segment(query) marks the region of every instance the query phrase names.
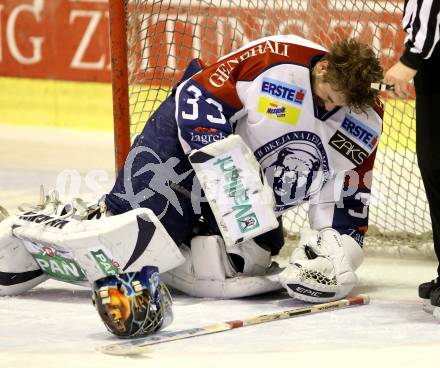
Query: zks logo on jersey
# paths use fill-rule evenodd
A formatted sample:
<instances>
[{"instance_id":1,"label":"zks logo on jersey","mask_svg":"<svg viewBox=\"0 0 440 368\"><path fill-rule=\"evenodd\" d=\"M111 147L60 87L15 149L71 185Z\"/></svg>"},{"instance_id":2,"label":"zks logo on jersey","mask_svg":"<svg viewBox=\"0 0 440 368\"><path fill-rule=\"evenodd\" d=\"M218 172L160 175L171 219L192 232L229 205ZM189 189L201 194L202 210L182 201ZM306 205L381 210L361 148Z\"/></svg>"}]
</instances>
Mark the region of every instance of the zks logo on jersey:
<instances>
[{"instance_id":1,"label":"zks logo on jersey","mask_svg":"<svg viewBox=\"0 0 440 368\"><path fill-rule=\"evenodd\" d=\"M378 136L376 132L372 129L366 125L349 114L347 114L344 120L341 125L341 128L346 132L352 137L353 137L364 146L370 148L374 148L378 140Z\"/></svg>"},{"instance_id":2,"label":"zks logo on jersey","mask_svg":"<svg viewBox=\"0 0 440 368\"><path fill-rule=\"evenodd\" d=\"M344 156L354 164L358 166L362 164L368 156L368 152L341 132L337 131L331 138L328 144Z\"/></svg>"},{"instance_id":3,"label":"zks logo on jersey","mask_svg":"<svg viewBox=\"0 0 440 368\"><path fill-rule=\"evenodd\" d=\"M268 78L263 78L261 89L261 93L265 94L291 104L293 103L300 106L302 105L306 92L306 90L300 87L290 84L276 80Z\"/></svg>"},{"instance_id":4,"label":"zks logo on jersey","mask_svg":"<svg viewBox=\"0 0 440 368\"><path fill-rule=\"evenodd\" d=\"M260 96L258 103L258 112L259 112L272 119L276 120L292 125L296 125L299 120L301 110L293 106L276 101L264 96Z\"/></svg>"}]
</instances>

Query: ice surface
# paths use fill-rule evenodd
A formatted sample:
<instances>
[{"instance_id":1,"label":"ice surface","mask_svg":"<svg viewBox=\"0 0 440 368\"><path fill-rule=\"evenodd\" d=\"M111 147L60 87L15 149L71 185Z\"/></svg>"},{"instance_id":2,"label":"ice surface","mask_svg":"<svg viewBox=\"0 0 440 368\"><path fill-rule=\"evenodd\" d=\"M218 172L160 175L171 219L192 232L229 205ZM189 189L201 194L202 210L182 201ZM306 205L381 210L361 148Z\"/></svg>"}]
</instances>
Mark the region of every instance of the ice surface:
<instances>
[{"instance_id":1,"label":"ice surface","mask_svg":"<svg viewBox=\"0 0 440 368\"><path fill-rule=\"evenodd\" d=\"M90 290L52 280L46 282L21 296L0 298L0 368L103 367L192 367L336 367L416 367L423 364L436 366L440 352L440 324L430 315L422 311L421 304L417 297L417 285L433 277L436 265L433 261L367 258L359 270L360 284L353 292L370 295L372 299L369 305L305 316L243 328L222 333L152 346L152 353L137 357L113 357L96 352L95 347L117 341L105 329L91 303ZM64 183L67 197L77 190L84 195L95 191L93 185L98 183L102 192L111 186L113 165L111 135L104 133L88 133L9 128L1 127L0 142L0 203L12 211L22 201L35 201L40 182L49 187ZM284 292L237 300L196 299L175 293L174 322L167 330L174 330L230 320L244 318L305 305L291 299ZM59 177L63 169L79 170L67 184ZM94 182L90 173L101 179Z\"/></svg>"},{"instance_id":2,"label":"ice surface","mask_svg":"<svg viewBox=\"0 0 440 368\"><path fill-rule=\"evenodd\" d=\"M387 365L412 367L422 362L430 363L437 358L440 347L440 324L435 321L432 316L422 311L420 302L416 296L417 284L431 277L435 264L423 261L399 261L368 259L360 270L361 283L354 292L371 295L372 299L369 305L282 320L220 333L152 346L152 352L140 357L110 357L94 351L97 346L118 341L106 331L91 303L90 290L59 282L50 280L21 296L0 298L0 323L2 334L0 338L0 367L106 367L110 364L129 364L132 368L152 364L158 367L216 367L233 366L256 367L283 364L309 364L314 367L321 363L327 366L369 366L376 364L380 367ZM210 323L251 317L256 315L303 306L303 303L291 299L283 292L236 300L197 299L174 293L174 323L166 330L174 330L205 325Z\"/></svg>"}]
</instances>

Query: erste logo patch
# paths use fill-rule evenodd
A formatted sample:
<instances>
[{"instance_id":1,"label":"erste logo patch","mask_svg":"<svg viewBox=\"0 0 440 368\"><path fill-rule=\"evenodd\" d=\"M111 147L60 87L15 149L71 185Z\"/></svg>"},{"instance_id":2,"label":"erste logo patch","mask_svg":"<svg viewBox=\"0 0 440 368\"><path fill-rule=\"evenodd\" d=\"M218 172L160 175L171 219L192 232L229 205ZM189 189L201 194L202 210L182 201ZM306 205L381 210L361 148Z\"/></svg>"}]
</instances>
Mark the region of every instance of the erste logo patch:
<instances>
[{"instance_id":1,"label":"erste logo patch","mask_svg":"<svg viewBox=\"0 0 440 368\"><path fill-rule=\"evenodd\" d=\"M263 78L261 89L261 93L274 97L290 104L293 103L300 106L303 104L303 101L307 91L303 88L290 84L280 81L268 78Z\"/></svg>"},{"instance_id":2,"label":"erste logo patch","mask_svg":"<svg viewBox=\"0 0 440 368\"><path fill-rule=\"evenodd\" d=\"M360 121L349 114L347 114L344 120L341 125L341 128L351 136L355 138L359 142L363 145L369 148L373 148L376 144L378 139L378 134L372 129L365 124Z\"/></svg>"}]
</instances>

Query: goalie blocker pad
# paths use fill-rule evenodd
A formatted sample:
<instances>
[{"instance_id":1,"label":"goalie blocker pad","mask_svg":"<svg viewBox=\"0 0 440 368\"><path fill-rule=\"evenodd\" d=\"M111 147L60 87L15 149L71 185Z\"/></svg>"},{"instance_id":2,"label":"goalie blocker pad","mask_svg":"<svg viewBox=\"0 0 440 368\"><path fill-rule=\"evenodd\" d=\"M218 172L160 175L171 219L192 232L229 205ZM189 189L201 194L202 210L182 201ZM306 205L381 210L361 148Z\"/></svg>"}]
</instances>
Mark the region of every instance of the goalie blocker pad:
<instances>
[{"instance_id":1,"label":"goalie blocker pad","mask_svg":"<svg viewBox=\"0 0 440 368\"><path fill-rule=\"evenodd\" d=\"M19 217L21 224L14 227L12 231L17 238L21 239L27 250L39 265L42 271L54 278L64 281L87 284L107 276L129 272L138 272L145 266L157 266L162 273L177 266L184 262L184 258L176 245L152 211L145 208L138 208L123 214L91 220L60 219L56 217L29 212Z\"/></svg>"},{"instance_id":2,"label":"goalie blocker pad","mask_svg":"<svg viewBox=\"0 0 440 368\"><path fill-rule=\"evenodd\" d=\"M194 150L188 157L200 182L218 224L226 245L230 246L248 240L279 226L274 211L274 199L272 189L267 183L265 176L261 173L260 166L251 150L238 135L231 135L226 138L210 144L198 150Z\"/></svg>"},{"instance_id":3,"label":"goalie blocker pad","mask_svg":"<svg viewBox=\"0 0 440 368\"><path fill-rule=\"evenodd\" d=\"M196 236L191 241L191 250L187 245L182 245L180 249L185 256L186 260L182 265L165 273L161 274L161 280L170 286L191 296L225 299L238 298L261 294L282 289L283 288L278 279L279 274L282 270L275 262L267 270L266 274L258 276L246 276L242 274L237 274L229 261L223 239L219 236Z\"/></svg>"}]
</instances>

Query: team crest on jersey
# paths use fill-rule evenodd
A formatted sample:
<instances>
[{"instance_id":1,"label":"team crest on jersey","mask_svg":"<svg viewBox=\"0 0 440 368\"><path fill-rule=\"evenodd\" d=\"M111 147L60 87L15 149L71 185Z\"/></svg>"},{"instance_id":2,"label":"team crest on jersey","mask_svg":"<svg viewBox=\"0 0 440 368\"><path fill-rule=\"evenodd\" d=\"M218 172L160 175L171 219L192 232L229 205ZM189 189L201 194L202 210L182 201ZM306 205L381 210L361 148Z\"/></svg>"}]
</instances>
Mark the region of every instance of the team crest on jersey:
<instances>
[{"instance_id":1,"label":"team crest on jersey","mask_svg":"<svg viewBox=\"0 0 440 368\"><path fill-rule=\"evenodd\" d=\"M324 146L319 136L311 132L305 131L297 131L288 133L271 141L260 147L255 151L255 155L259 162L267 178L269 185L272 185L276 201L275 208L277 212L281 212L306 200L313 195L319 192L330 175L328 159Z\"/></svg>"},{"instance_id":2,"label":"team crest on jersey","mask_svg":"<svg viewBox=\"0 0 440 368\"><path fill-rule=\"evenodd\" d=\"M300 115L301 110L296 107L276 101L264 96L260 96L258 103L258 111L264 115L272 119L280 121L294 126L298 123Z\"/></svg>"},{"instance_id":3,"label":"team crest on jersey","mask_svg":"<svg viewBox=\"0 0 440 368\"><path fill-rule=\"evenodd\" d=\"M357 141L357 142L362 144L365 148L372 149L376 145L378 138L378 134L372 129L348 113L341 125L342 130Z\"/></svg>"}]
</instances>

